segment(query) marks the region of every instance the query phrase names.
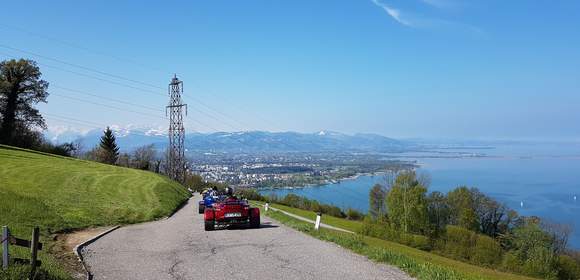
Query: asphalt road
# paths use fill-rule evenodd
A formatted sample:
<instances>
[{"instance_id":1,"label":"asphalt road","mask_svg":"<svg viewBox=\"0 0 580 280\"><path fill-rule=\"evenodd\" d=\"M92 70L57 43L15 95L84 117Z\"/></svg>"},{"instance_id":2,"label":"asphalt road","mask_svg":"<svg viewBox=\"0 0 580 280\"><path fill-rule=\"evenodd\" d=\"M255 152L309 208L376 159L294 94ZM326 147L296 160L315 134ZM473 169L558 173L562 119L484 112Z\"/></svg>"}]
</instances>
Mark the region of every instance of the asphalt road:
<instances>
[{"instance_id":1,"label":"asphalt road","mask_svg":"<svg viewBox=\"0 0 580 280\"><path fill-rule=\"evenodd\" d=\"M101 238L83 249L83 255L88 267L95 279L171 279L346 279L412 279L396 268L375 263L328 242L321 241L289 228L263 216L260 229L219 230L206 233L203 228L203 215L197 214L197 199L193 198L171 218L159 221L123 227Z\"/></svg>"}]
</instances>

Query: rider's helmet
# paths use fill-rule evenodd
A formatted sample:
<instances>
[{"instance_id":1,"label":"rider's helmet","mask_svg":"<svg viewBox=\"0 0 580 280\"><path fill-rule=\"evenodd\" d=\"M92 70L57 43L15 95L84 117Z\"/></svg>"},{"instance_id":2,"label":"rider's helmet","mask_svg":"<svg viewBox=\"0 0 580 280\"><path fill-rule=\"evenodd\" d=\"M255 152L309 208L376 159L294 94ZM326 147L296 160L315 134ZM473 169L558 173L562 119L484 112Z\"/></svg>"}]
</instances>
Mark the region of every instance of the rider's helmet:
<instances>
[{"instance_id":1,"label":"rider's helmet","mask_svg":"<svg viewBox=\"0 0 580 280\"><path fill-rule=\"evenodd\" d=\"M225 190L226 195L231 196L233 195L233 188L231 187L226 187Z\"/></svg>"}]
</instances>

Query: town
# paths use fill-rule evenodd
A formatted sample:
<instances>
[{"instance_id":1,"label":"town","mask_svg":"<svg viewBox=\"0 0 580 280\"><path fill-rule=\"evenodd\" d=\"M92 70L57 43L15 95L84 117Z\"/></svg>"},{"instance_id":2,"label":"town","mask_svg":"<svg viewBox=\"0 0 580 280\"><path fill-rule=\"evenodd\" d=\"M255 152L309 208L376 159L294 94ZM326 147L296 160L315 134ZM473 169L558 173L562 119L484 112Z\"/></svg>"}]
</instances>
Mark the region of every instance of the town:
<instances>
[{"instance_id":1,"label":"town","mask_svg":"<svg viewBox=\"0 0 580 280\"><path fill-rule=\"evenodd\" d=\"M207 181L222 183L240 187L276 188L291 187L300 187L333 183L362 174L372 174L411 169L415 167L414 162L386 158L379 154L333 153L319 153L315 154L309 153L261 154L223 154L204 153L204 155L195 157L190 163L189 171L199 175Z\"/></svg>"}]
</instances>

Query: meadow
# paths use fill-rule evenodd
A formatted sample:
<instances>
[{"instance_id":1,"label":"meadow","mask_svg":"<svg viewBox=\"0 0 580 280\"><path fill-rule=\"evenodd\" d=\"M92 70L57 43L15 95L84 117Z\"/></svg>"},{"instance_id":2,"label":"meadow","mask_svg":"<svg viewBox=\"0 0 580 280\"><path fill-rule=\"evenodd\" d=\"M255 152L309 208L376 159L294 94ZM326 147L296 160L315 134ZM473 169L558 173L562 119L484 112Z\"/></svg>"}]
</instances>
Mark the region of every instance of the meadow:
<instances>
[{"instance_id":1,"label":"meadow","mask_svg":"<svg viewBox=\"0 0 580 280\"><path fill-rule=\"evenodd\" d=\"M45 243L45 248L39 253L43 264L40 279L70 279L70 273L65 270L54 254L56 245L54 239L55 234L70 232L74 230L102 226L136 223L153 220L169 215L190 197L187 190L172 180L154 173L47 154L0 145L0 226L7 225L14 236L29 239L33 226L39 226L41 230L41 242ZM11 253L14 257L27 258L28 254L27 250L12 247ZM0 272L0 279L9 279L18 275L18 266L14 266L13 272Z\"/></svg>"}]
</instances>

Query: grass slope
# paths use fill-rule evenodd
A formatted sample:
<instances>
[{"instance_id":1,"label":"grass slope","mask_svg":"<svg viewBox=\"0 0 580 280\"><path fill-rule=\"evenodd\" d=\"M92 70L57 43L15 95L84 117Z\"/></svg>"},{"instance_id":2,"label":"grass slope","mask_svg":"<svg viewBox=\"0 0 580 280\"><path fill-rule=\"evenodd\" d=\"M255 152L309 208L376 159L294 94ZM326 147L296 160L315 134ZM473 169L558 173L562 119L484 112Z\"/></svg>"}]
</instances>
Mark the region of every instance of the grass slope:
<instances>
[{"instance_id":1,"label":"grass slope","mask_svg":"<svg viewBox=\"0 0 580 280\"><path fill-rule=\"evenodd\" d=\"M344 219L339 218L328 215L322 215L322 222L329 225L340 228L348 230L355 232L359 232L362 228L362 222ZM272 207L312 220L316 220L316 213L311 211L289 207L284 205L276 204L271 204Z\"/></svg>"},{"instance_id":2,"label":"grass slope","mask_svg":"<svg viewBox=\"0 0 580 280\"><path fill-rule=\"evenodd\" d=\"M8 225L15 236L28 239L34 226L40 226L42 234L41 241L50 243L49 237L53 233L89 227L140 222L156 219L168 215L188 198L188 192L183 187L167 178L150 172L118 167L87 161L57 156L0 145L0 225ZM45 250L41 255L44 266L54 278L68 278L67 274L63 272ZM24 257L28 254L23 250L14 250L15 256Z\"/></svg>"},{"instance_id":3,"label":"grass slope","mask_svg":"<svg viewBox=\"0 0 580 280\"><path fill-rule=\"evenodd\" d=\"M376 261L383 262L397 266L418 279L489 279L524 280L534 279L529 277L506 273L465 263L397 243L370 237L350 234L324 229L317 231L312 230L312 225L274 211L268 211L267 215L283 223L320 239L336 243L355 252L366 256ZM354 231L362 227L362 222L352 221L329 216L322 216L322 222L329 225ZM277 204L270 205L293 214L314 220L316 214L312 212Z\"/></svg>"}]
</instances>

